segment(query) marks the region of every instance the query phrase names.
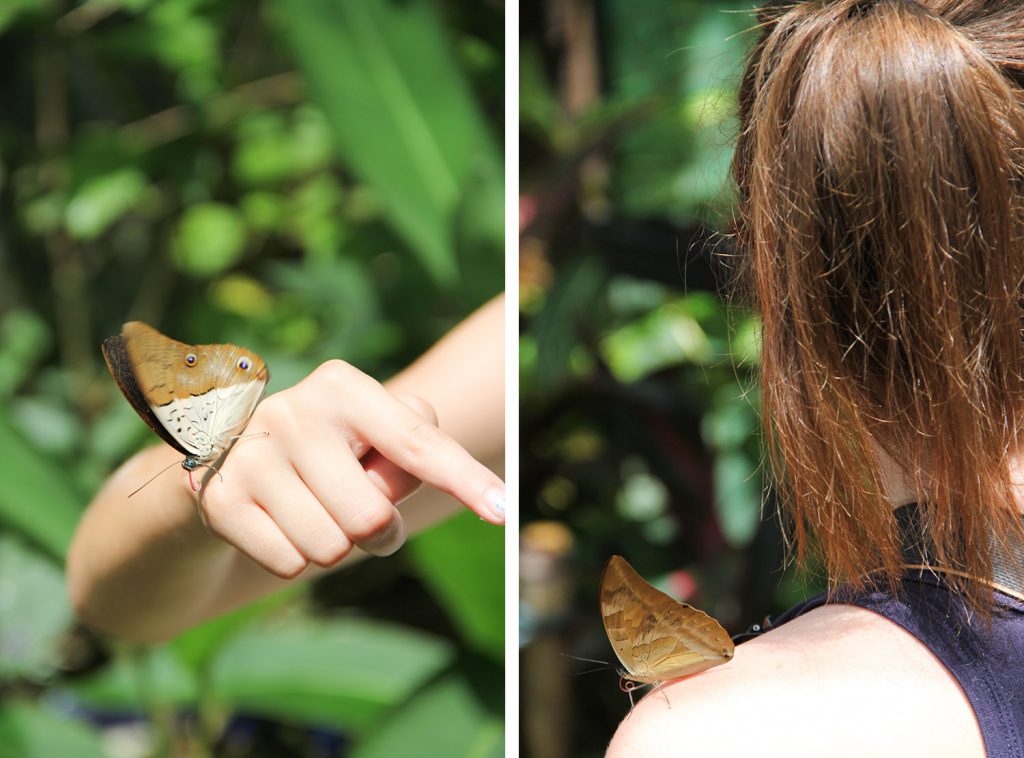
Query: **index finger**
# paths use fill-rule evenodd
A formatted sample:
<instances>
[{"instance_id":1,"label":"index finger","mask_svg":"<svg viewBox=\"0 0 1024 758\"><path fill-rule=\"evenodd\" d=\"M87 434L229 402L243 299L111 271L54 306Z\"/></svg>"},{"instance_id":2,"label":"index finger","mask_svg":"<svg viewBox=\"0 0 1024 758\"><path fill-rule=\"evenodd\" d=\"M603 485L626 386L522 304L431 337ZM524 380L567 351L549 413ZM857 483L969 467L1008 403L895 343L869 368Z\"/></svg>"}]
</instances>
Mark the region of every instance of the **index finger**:
<instances>
[{"instance_id":1,"label":"index finger","mask_svg":"<svg viewBox=\"0 0 1024 758\"><path fill-rule=\"evenodd\" d=\"M384 457L419 479L451 495L487 521L497 524L505 523L505 487L502 480L439 428L412 410L372 378L353 368L345 382L350 390L356 383L363 385L370 381L375 387L375 402L360 402L349 418L358 421L357 434Z\"/></svg>"}]
</instances>

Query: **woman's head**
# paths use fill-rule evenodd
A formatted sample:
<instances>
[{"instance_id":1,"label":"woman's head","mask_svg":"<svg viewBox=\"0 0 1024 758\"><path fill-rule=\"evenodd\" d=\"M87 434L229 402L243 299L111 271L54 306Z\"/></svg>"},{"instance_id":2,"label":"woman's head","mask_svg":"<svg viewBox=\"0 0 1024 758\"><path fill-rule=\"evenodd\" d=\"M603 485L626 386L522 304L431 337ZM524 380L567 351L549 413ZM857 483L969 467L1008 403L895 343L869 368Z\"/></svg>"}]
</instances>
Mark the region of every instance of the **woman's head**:
<instances>
[{"instance_id":1,"label":"woman's head","mask_svg":"<svg viewBox=\"0 0 1024 758\"><path fill-rule=\"evenodd\" d=\"M832 580L855 580L866 571L882 570L895 579L901 562L896 524L883 492L887 457L899 464L925 508L924 520L942 564L973 574L988 575L990 533L1019 528L1010 510L1012 495L1007 456L1020 444L1024 406L1024 5L1015 0L820 0L765 9L762 38L751 54L740 89L741 130L733 168L739 196L738 233L754 298L763 316L764 408L798 546L817 545Z\"/></svg>"}]
</instances>

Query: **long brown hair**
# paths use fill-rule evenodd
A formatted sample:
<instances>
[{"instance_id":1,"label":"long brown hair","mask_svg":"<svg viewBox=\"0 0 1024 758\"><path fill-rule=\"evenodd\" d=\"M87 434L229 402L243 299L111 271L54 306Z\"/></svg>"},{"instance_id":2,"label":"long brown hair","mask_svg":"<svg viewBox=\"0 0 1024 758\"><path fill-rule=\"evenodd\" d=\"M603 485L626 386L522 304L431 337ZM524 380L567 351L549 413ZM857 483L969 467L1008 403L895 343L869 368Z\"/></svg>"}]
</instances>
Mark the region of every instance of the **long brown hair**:
<instances>
[{"instance_id":1,"label":"long brown hair","mask_svg":"<svg viewBox=\"0 0 1024 758\"><path fill-rule=\"evenodd\" d=\"M898 528L883 487L885 461L895 461L910 483L938 564L977 577L990 577L992 540L1022 533L1007 460L1020 444L1024 402L1024 5L1017 0L816 0L762 10L764 33L752 52L740 87L740 133L732 171L738 187L738 241L747 261L751 292L763 319L762 370L765 415L777 477L784 484L787 521L801 558L815 548L831 580L863 584L869 575L897 586L902 564ZM953 576L952 583L984 612L986 586Z\"/></svg>"}]
</instances>

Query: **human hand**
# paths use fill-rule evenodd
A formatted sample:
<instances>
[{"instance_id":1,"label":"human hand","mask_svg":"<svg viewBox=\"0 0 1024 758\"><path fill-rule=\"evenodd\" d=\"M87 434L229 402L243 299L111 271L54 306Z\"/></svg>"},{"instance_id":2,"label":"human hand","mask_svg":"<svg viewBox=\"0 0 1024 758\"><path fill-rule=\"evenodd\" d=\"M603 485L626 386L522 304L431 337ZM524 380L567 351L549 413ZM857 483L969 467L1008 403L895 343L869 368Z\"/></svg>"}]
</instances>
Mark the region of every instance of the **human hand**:
<instances>
[{"instance_id":1,"label":"human hand","mask_svg":"<svg viewBox=\"0 0 1024 758\"><path fill-rule=\"evenodd\" d=\"M220 475L208 475L199 494L199 510L209 530L281 578L294 578L311 563L327 567L339 562L356 546L376 556L396 552L406 538L406 528L395 504L414 492L422 481L450 494L490 523L504 524L504 482L438 428L433 408L420 398L394 395L375 380L343 361L328 361L295 386L267 397L256 409L243 437L235 444L220 469Z\"/></svg>"}]
</instances>

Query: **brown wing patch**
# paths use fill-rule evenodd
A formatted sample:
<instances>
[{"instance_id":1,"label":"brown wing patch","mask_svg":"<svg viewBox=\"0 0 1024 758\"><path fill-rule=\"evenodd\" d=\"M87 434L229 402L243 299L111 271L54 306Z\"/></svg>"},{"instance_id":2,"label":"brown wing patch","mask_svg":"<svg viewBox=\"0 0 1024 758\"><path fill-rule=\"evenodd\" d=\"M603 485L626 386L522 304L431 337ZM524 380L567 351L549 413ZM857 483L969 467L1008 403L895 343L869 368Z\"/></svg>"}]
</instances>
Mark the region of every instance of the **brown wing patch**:
<instances>
[{"instance_id":1,"label":"brown wing patch","mask_svg":"<svg viewBox=\"0 0 1024 758\"><path fill-rule=\"evenodd\" d=\"M122 331L127 351L127 355L141 391L150 405L165 405L176 399L205 394L212 389L248 382L268 375L265 363L258 355L237 346L228 344L202 345L190 345L171 339L144 322L126 322Z\"/></svg>"},{"instance_id":2,"label":"brown wing patch","mask_svg":"<svg viewBox=\"0 0 1024 758\"><path fill-rule=\"evenodd\" d=\"M632 679L642 682L652 683L694 674L726 662L733 656L734 646L730 637L717 621L698 609L674 599L650 585L621 556L612 556L606 564L600 581L600 604L605 631L619 659Z\"/></svg>"}]
</instances>

